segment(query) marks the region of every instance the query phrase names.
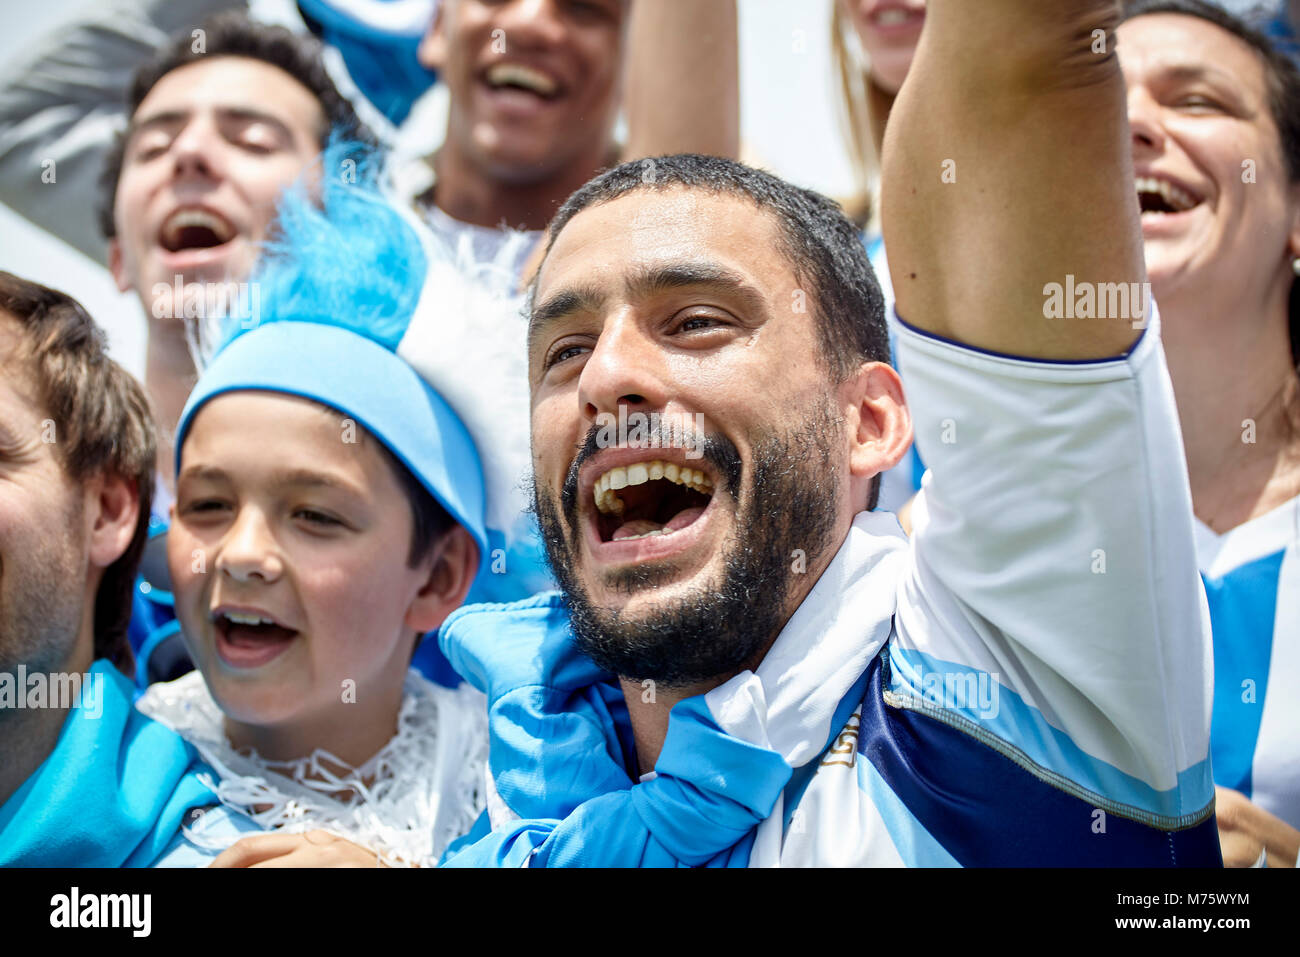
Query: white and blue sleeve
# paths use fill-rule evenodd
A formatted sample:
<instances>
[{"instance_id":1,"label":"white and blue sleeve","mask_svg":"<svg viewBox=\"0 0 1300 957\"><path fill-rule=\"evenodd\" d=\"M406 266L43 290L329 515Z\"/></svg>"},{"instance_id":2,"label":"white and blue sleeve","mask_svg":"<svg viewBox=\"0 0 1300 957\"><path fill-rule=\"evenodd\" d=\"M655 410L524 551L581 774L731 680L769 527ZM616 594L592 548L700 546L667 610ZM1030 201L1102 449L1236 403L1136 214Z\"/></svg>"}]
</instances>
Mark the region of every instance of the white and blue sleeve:
<instances>
[{"instance_id":1,"label":"white and blue sleeve","mask_svg":"<svg viewBox=\"0 0 1300 957\"><path fill-rule=\"evenodd\" d=\"M1150 326L1127 355L1106 361L1050 362L986 353L898 324L898 340L920 451L930 469L914 506L911 562L900 583L897 634L889 648L885 701L964 731L1055 789L1141 825L1171 832L1212 822L1213 793L1208 756L1213 674L1208 612L1194 557L1193 515L1176 410L1155 318Z\"/></svg>"}]
</instances>

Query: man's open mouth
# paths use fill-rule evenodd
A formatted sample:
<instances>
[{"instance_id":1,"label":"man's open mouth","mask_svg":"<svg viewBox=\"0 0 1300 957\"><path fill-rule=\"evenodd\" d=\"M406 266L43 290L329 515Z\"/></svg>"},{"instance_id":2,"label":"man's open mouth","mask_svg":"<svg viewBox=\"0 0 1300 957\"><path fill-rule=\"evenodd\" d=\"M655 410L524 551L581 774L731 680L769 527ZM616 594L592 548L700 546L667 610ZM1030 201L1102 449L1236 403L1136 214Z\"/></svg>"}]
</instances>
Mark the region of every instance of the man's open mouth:
<instances>
[{"instance_id":1,"label":"man's open mouth","mask_svg":"<svg viewBox=\"0 0 1300 957\"><path fill-rule=\"evenodd\" d=\"M520 63L496 63L485 72L484 81L491 90L510 90L521 91L549 101L557 97L562 92L558 81L546 73Z\"/></svg>"},{"instance_id":2,"label":"man's open mouth","mask_svg":"<svg viewBox=\"0 0 1300 957\"><path fill-rule=\"evenodd\" d=\"M1137 195L1142 214L1151 213L1165 215L1175 214L1185 212L1201 204L1203 200L1186 189L1164 178L1146 177L1137 177L1135 181Z\"/></svg>"},{"instance_id":3,"label":"man's open mouth","mask_svg":"<svg viewBox=\"0 0 1300 957\"><path fill-rule=\"evenodd\" d=\"M601 542L622 541L672 534L693 524L706 511L714 492L714 480L703 471L662 460L651 460L612 468L598 476L593 489L594 502L598 511L597 528Z\"/></svg>"},{"instance_id":4,"label":"man's open mouth","mask_svg":"<svg viewBox=\"0 0 1300 957\"><path fill-rule=\"evenodd\" d=\"M237 235L234 227L223 217L204 209L189 207L175 210L163 223L159 235L159 244L165 250L172 253L180 252L184 250L213 248L231 241Z\"/></svg>"}]
</instances>

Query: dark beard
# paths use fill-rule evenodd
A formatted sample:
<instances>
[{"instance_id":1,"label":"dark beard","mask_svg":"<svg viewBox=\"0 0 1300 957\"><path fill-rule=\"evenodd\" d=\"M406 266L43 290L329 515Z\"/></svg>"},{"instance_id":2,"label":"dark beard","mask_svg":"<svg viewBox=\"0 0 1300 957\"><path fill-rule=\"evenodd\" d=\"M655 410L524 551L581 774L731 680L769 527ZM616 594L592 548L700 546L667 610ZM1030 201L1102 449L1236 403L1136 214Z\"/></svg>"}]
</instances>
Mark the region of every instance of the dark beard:
<instances>
[{"instance_id":1,"label":"dark beard","mask_svg":"<svg viewBox=\"0 0 1300 957\"><path fill-rule=\"evenodd\" d=\"M570 610L570 624L579 647L602 668L634 682L649 679L666 688L687 686L738 672L767 648L787 621L787 605L798 575L816 563L829 547L838 507L839 476L831 453L843 430L834 410L825 405L813 411L803 425L783 439L774 437L756 446L751 482L744 501L736 506L736 526L726 542L723 578L716 588L689 593L640 620L628 620L618 611L593 605L574 572L574 555L580 533L577 517L577 471L596 449L594 428L572 464L560 499L571 531L567 540L553 498L534 487L535 506L550 565ZM739 453L728 439L710 434L696 446L722 479L715 493L736 496L743 474ZM631 567L613 583L629 593L653 587L675 576L676 569L669 564L656 568Z\"/></svg>"}]
</instances>

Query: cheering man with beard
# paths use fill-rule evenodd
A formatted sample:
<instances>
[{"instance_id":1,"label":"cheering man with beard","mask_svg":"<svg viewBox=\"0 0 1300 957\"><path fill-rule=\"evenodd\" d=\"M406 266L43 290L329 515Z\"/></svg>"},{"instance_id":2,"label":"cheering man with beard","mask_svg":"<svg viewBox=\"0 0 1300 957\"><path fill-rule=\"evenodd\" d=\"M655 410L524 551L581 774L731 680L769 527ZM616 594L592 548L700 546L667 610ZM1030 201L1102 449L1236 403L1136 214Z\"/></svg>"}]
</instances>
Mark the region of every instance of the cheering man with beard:
<instances>
[{"instance_id":1,"label":"cheering man with beard","mask_svg":"<svg viewBox=\"0 0 1300 957\"><path fill-rule=\"evenodd\" d=\"M1178 423L1154 314L1045 319L1050 284L1141 284L1144 272L1121 77L1114 53L1115 0L934 0L911 75L896 104L886 145L884 211L911 403L889 365L880 294L852 225L827 200L735 163L690 155L619 167L585 185L560 209L534 291L529 340L536 506L563 595L456 613L439 636L454 665L489 696L492 724L490 817L447 855L455 865L1218 865L1209 761L1210 649ZM872 511L880 474L906 452L913 429L931 473L915 505L915 538L905 541L892 515Z\"/></svg>"}]
</instances>

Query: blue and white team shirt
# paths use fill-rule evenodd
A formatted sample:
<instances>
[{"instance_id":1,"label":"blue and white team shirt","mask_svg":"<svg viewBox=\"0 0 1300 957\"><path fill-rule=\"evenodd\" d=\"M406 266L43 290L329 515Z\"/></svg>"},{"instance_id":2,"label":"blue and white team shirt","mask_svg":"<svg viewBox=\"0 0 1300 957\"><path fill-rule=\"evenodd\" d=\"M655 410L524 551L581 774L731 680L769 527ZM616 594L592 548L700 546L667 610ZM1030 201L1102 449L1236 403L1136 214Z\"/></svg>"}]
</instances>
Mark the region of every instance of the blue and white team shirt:
<instances>
[{"instance_id":1,"label":"blue and white team shirt","mask_svg":"<svg viewBox=\"0 0 1300 957\"><path fill-rule=\"evenodd\" d=\"M173 731L132 707L132 683L104 658L94 662L76 703L68 712L53 750L0 808L0 867L204 867L239 837L262 831L252 820L221 807L207 783L212 771L200 760L196 750Z\"/></svg>"},{"instance_id":2,"label":"blue and white team shirt","mask_svg":"<svg viewBox=\"0 0 1300 957\"><path fill-rule=\"evenodd\" d=\"M1196 527L1197 554L1208 598L1214 633L1215 688L1211 742L1215 783L1241 792L1265 810L1300 829L1300 695L1296 690L1300 677L1300 501L1300 496L1219 536L1198 520Z\"/></svg>"},{"instance_id":3,"label":"blue and white team shirt","mask_svg":"<svg viewBox=\"0 0 1300 957\"><path fill-rule=\"evenodd\" d=\"M653 772L639 768L619 684L576 651L559 596L457 611L439 638L456 670L489 696L489 816L443 860L456 866L1083 865L1219 865L1209 758L1212 662L1208 609L1195 561L1192 508L1172 391L1155 322L1129 354L1114 360L1053 363L982 353L898 324L918 444L930 468L916 503L910 542L886 512L860 513L834 558L756 668L675 707Z\"/></svg>"}]
</instances>

